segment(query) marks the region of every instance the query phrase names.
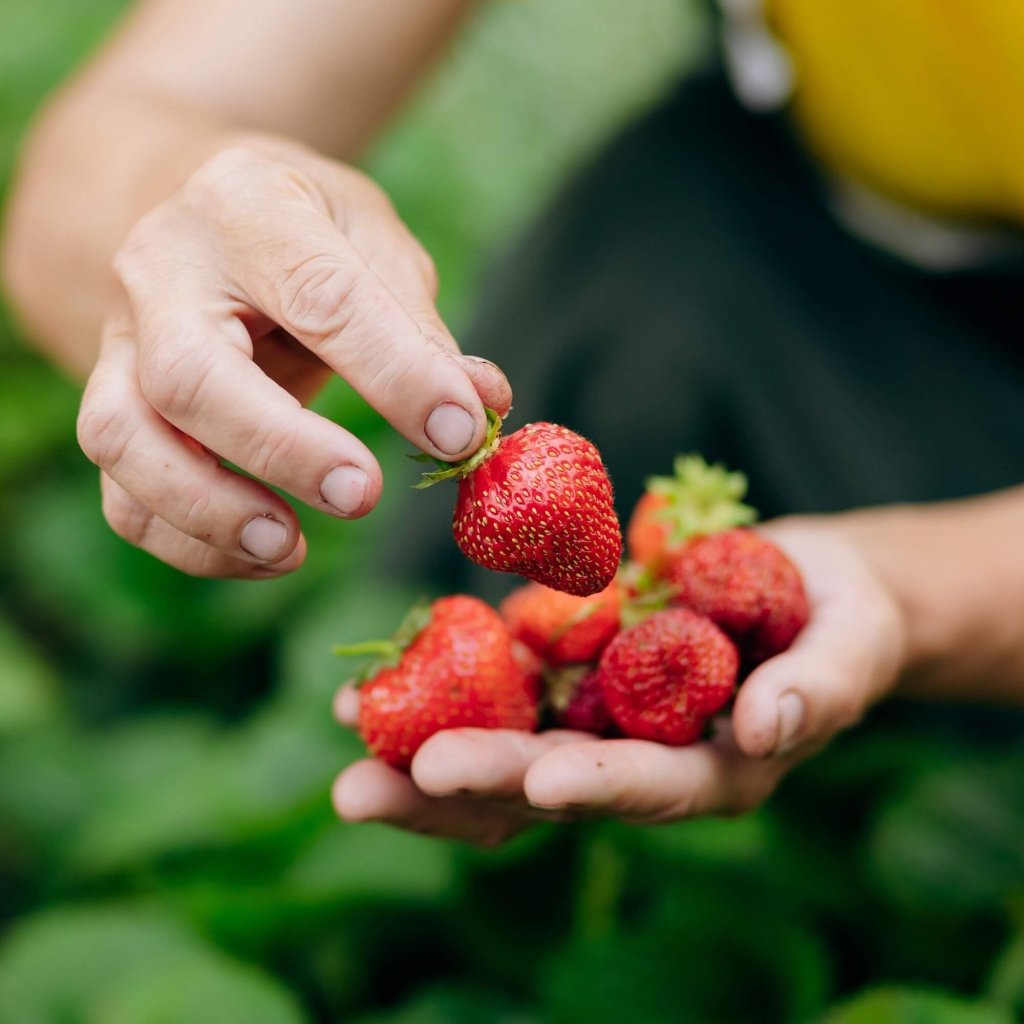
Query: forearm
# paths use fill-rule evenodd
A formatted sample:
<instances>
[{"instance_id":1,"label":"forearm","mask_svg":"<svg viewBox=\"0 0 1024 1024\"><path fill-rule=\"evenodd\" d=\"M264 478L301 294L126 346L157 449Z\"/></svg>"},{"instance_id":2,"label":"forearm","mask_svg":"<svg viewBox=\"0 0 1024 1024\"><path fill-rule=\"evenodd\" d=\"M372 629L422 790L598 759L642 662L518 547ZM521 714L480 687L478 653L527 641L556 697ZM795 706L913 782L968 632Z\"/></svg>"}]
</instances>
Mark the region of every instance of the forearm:
<instances>
[{"instance_id":1,"label":"forearm","mask_svg":"<svg viewBox=\"0 0 1024 1024\"><path fill-rule=\"evenodd\" d=\"M428 64L470 5L470 0L393 0L384 19L376 0L314 0L295 7L286 0L266 0L255 8L243 0L151 0L139 7L100 54L44 111L27 141L6 215L4 274L8 292L29 331L55 359L81 375L92 366L98 345L99 326L114 290L109 261L134 221L166 196L212 154L239 138L296 139L334 156L352 159Z\"/></svg>"},{"instance_id":2,"label":"forearm","mask_svg":"<svg viewBox=\"0 0 1024 1024\"><path fill-rule=\"evenodd\" d=\"M865 509L834 517L831 523L857 546L891 591L901 607L906 628L906 658L897 692L928 698L1024 704L1024 486L972 499L928 505Z\"/></svg>"},{"instance_id":3,"label":"forearm","mask_svg":"<svg viewBox=\"0 0 1024 1024\"><path fill-rule=\"evenodd\" d=\"M102 318L110 308L115 289L110 259L134 222L182 182L196 167L230 140L231 128L200 112L147 97L88 90L63 97L47 112L23 154L20 174L8 209L4 246L4 271L8 291L29 333L59 363L77 375L85 375L95 361Z\"/></svg>"}]
</instances>

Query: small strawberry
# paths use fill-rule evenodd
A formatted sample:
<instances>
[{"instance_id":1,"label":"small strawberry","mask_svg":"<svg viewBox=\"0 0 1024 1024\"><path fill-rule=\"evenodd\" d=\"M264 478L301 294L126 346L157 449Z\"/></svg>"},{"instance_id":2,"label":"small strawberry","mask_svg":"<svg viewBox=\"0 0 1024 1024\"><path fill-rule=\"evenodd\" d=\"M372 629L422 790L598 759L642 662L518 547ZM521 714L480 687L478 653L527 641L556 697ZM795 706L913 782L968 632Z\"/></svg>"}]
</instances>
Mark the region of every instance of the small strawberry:
<instances>
[{"instance_id":1,"label":"small strawberry","mask_svg":"<svg viewBox=\"0 0 1024 1024\"><path fill-rule=\"evenodd\" d=\"M708 617L733 639L742 654L745 671L787 649L809 619L809 608L800 573L781 550L764 537L749 529L737 528L692 539L663 562L661 575L674 591L673 601Z\"/></svg>"},{"instance_id":2,"label":"small strawberry","mask_svg":"<svg viewBox=\"0 0 1024 1024\"><path fill-rule=\"evenodd\" d=\"M530 583L516 589L499 605L499 611L513 636L525 644L550 666L594 661L619 629L620 621L620 594L615 580L603 590L589 597L578 597L548 588L538 583Z\"/></svg>"},{"instance_id":3,"label":"small strawberry","mask_svg":"<svg viewBox=\"0 0 1024 1024\"><path fill-rule=\"evenodd\" d=\"M473 561L492 570L518 573L554 589L583 597L606 589L617 571L622 549L621 532L613 505L611 484L599 454L591 442L562 426L543 422L529 424L507 436L500 436L501 419L488 409L489 429L484 445L468 459L425 475L419 487L428 486L440 480L458 477L459 487L452 528L459 548Z\"/></svg>"},{"instance_id":4,"label":"small strawberry","mask_svg":"<svg viewBox=\"0 0 1024 1024\"><path fill-rule=\"evenodd\" d=\"M598 666L598 676L608 709L617 725L627 736L674 745L689 745L701 737L710 718L728 703L737 683L739 658L734 644L709 620L683 607L660 611L618 635L607 647Z\"/></svg>"},{"instance_id":5,"label":"small strawberry","mask_svg":"<svg viewBox=\"0 0 1024 1024\"><path fill-rule=\"evenodd\" d=\"M498 614L485 603L473 597L458 595L435 600L428 608L415 608L392 641L374 642L336 648L336 654L378 654L382 659L362 686L358 730L373 754L397 768L408 768L417 750L430 736L441 730L466 726L534 730L537 721L538 675L521 667L510 634Z\"/></svg>"},{"instance_id":6,"label":"small strawberry","mask_svg":"<svg viewBox=\"0 0 1024 1024\"><path fill-rule=\"evenodd\" d=\"M567 666L549 671L545 676L548 703L557 725L564 728L582 731L601 736L608 736L617 733L605 699L603 690L595 665L584 664Z\"/></svg>"},{"instance_id":7,"label":"small strawberry","mask_svg":"<svg viewBox=\"0 0 1024 1024\"><path fill-rule=\"evenodd\" d=\"M674 461L674 477L650 477L645 493L635 507L627 526L626 539L630 559L656 571L667 554L679 548L691 537L751 523L756 519L756 510L742 503L747 484L743 473L727 471L721 464L709 465L697 455L679 455Z\"/></svg>"}]
</instances>

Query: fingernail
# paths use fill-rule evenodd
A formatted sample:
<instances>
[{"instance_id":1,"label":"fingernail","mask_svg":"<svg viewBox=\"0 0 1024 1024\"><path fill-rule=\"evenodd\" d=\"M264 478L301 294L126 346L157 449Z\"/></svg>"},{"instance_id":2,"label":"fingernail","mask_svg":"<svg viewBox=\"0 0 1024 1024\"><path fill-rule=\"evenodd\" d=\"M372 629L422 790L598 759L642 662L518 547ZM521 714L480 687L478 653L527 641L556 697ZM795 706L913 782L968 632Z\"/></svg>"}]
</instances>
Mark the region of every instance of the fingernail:
<instances>
[{"instance_id":1,"label":"fingernail","mask_svg":"<svg viewBox=\"0 0 1024 1024\"><path fill-rule=\"evenodd\" d=\"M460 357L463 361L492 368L500 373L503 373L498 366L492 361L483 357L463 354Z\"/></svg>"},{"instance_id":2,"label":"fingernail","mask_svg":"<svg viewBox=\"0 0 1024 1024\"><path fill-rule=\"evenodd\" d=\"M475 423L468 411L453 403L442 403L431 412L426 421L424 428L425 434L438 450L447 455L456 455L464 451L472 442L476 429Z\"/></svg>"},{"instance_id":3,"label":"fingernail","mask_svg":"<svg viewBox=\"0 0 1024 1024\"><path fill-rule=\"evenodd\" d=\"M803 700L798 694L791 692L783 695L778 701L778 738L775 752L777 756L782 756L791 751L796 744L796 738L803 723L805 710Z\"/></svg>"},{"instance_id":4,"label":"fingernail","mask_svg":"<svg viewBox=\"0 0 1024 1024\"><path fill-rule=\"evenodd\" d=\"M350 465L342 465L334 468L325 475L320 486L321 497L336 510L343 515L351 515L358 511L364 502L368 483L367 474L360 468Z\"/></svg>"},{"instance_id":5,"label":"fingernail","mask_svg":"<svg viewBox=\"0 0 1024 1024\"><path fill-rule=\"evenodd\" d=\"M269 562L279 555L287 541L288 533L287 529L281 522L269 515L260 515L249 520L242 529L240 539L241 548L260 560Z\"/></svg>"}]
</instances>

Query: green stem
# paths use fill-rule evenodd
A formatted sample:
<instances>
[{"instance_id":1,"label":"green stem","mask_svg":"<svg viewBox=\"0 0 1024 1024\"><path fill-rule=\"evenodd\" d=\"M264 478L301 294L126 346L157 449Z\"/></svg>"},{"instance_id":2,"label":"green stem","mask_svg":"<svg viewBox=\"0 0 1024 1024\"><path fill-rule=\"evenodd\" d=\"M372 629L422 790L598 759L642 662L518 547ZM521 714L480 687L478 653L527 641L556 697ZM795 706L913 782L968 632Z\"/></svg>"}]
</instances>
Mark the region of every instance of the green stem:
<instances>
[{"instance_id":1,"label":"green stem","mask_svg":"<svg viewBox=\"0 0 1024 1024\"><path fill-rule=\"evenodd\" d=\"M400 648L392 640L379 640L341 645L335 645L332 649L335 655L344 657L355 656L378 655L385 658L397 658L400 654Z\"/></svg>"}]
</instances>

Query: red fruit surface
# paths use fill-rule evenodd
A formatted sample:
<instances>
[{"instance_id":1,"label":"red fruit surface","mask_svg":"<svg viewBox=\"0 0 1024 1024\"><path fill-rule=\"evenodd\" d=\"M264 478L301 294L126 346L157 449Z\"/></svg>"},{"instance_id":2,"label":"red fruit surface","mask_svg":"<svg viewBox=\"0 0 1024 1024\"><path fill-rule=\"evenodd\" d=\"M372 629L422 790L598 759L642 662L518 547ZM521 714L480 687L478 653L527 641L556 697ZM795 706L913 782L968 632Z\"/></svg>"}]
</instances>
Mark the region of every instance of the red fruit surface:
<instances>
[{"instance_id":1,"label":"red fruit surface","mask_svg":"<svg viewBox=\"0 0 1024 1024\"><path fill-rule=\"evenodd\" d=\"M513 636L526 645L550 666L595 661L607 644L618 631L620 619L620 596L617 584L613 582L601 592L587 597L580 597L553 590L538 583L530 583L513 591L499 606L499 611Z\"/></svg>"},{"instance_id":2,"label":"red fruit surface","mask_svg":"<svg viewBox=\"0 0 1024 1024\"><path fill-rule=\"evenodd\" d=\"M473 561L492 570L518 573L553 589L584 597L604 590L616 575L622 551L621 532L614 508L611 484L597 449L588 440L562 426L541 422L527 425L512 434L497 439L494 450L460 480L452 530L459 548Z\"/></svg>"},{"instance_id":3,"label":"red fruit surface","mask_svg":"<svg viewBox=\"0 0 1024 1024\"><path fill-rule=\"evenodd\" d=\"M668 506L668 497L647 490L634 507L627 526L626 535L626 547L630 560L654 568L659 564L668 546L670 531L670 523L658 513Z\"/></svg>"},{"instance_id":4,"label":"red fruit surface","mask_svg":"<svg viewBox=\"0 0 1024 1024\"><path fill-rule=\"evenodd\" d=\"M599 664L598 676L610 715L625 735L672 745L687 745L700 739L708 720L728 702L736 687L739 659L735 645L708 619L681 607L657 612L638 625L619 633L606 649Z\"/></svg>"},{"instance_id":5,"label":"red fruit surface","mask_svg":"<svg viewBox=\"0 0 1024 1024\"><path fill-rule=\"evenodd\" d=\"M590 733L601 736L614 732L614 723L606 702L602 686L596 669L591 666L574 666L554 675L549 681L549 699L556 723L561 727Z\"/></svg>"},{"instance_id":6,"label":"red fruit surface","mask_svg":"<svg viewBox=\"0 0 1024 1024\"><path fill-rule=\"evenodd\" d=\"M472 597L458 595L439 599L432 603L430 620L402 654L397 666L383 669L361 688L359 731L372 753L395 767L408 768L416 751L428 737L442 730L464 726L534 730L537 721L538 675L524 671L513 650L513 639L498 614L485 603Z\"/></svg>"},{"instance_id":7,"label":"red fruit surface","mask_svg":"<svg viewBox=\"0 0 1024 1024\"><path fill-rule=\"evenodd\" d=\"M758 533L744 528L737 528L693 539L666 559L660 574L676 589L674 601L710 618L737 643L747 669L787 649L809 619L809 607L800 573L781 550Z\"/></svg>"}]
</instances>

